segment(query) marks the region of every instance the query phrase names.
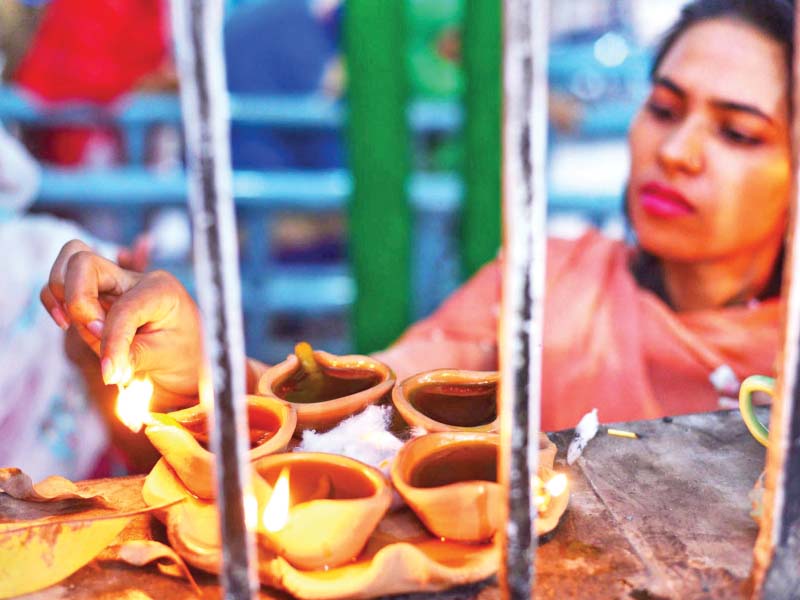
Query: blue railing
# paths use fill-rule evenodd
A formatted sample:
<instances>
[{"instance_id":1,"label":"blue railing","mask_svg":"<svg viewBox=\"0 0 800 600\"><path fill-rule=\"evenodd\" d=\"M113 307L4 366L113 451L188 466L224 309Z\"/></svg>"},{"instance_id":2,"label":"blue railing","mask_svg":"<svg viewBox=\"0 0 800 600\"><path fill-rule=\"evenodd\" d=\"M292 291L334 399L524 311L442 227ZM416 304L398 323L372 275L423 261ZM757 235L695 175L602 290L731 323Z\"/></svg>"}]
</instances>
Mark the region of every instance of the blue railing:
<instances>
[{"instance_id":1,"label":"blue railing","mask_svg":"<svg viewBox=\"0 0 800 600\"><path fill-rule=\"evenodd\" d=\"M345 210L353 184L346 170L300 171L235 171L232 181L237 208L243 215L242 280L250 352L269 360L277 359L289 346L264 335L267 321L276 313L346 314L356 290L347 265L302 268L275 265L269 258L268 221L276 210L337 213ZM135 95L106 107L73 102L56 106L36 103L14 88L0 87L0 120L38 125L110 123L123 129L128 164L108 169L76 171L44 165L38 205L44 208L108 209L122 214L123 242L128 242L144 228L147 209L185 204L187 181L182 168L163 172L145 165L146 140L151 127L163 124L180 125L181 113L178 98L171 95ZM415 215L412 306L415 315L427 314L458 281L456 227L463 187L460 177L453 173L415 173L408 182L408 196ZM236 123L279 128L338 129L343 125L345 106L319 96L291 97L234 95L230 96L231 120ZM451 101L412 102L408 109L409 126L415 134L451 132L459 129L464 118L460 105ZM628 124L629 111L599 107L584 113L579 129L597 136L615 135ZM577 210L599 216L618 212L618 198L590 198L560 194L554 189L549 198L550 211ZM350 341L339 336L315 342L335 351L347 351ZM191 285L188 266L171 265Z\"/></svg>"}]
</instances>

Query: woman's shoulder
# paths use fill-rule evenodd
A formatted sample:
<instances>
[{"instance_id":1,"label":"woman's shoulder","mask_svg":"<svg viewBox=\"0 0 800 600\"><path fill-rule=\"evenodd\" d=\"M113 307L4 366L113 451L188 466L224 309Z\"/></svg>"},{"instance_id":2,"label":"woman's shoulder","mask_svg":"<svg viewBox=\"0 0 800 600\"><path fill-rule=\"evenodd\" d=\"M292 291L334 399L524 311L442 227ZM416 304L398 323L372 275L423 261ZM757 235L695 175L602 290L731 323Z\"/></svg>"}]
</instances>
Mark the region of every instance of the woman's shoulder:
<instances>
[{"instance_id":1,"label":"woman's shoulder","mask_svg":"<svg viewBox=\"0 0 800 600\"><path fill-rule=\"evenodd\" d=\"M547 240L547 255L548 277L561 273L566 269L575 269L581 266L595 268L611 262L622 260L626 263L630 254L630 248L624 241L608 237L595 228L589 228L578 237L570 239L552 237Z\"/></svg>"},{"instance_id":2,"label":"woman's shoulder","mask_svg":"<svg viewBox=\"0 0 800 600\"><path fill-rule=\"evenodd\" d=\"M558 261L588 255L597 256L598 251L602 256L621 254L630 255L631 247L622 240L609 237L594 227L590 227L576 237L564 237L548 236L546 247L548 264L554 260ZM494 269L501 268L506 254L502 248L495 259L486 264L485 268Z\"/></svg>"}]
</instances>

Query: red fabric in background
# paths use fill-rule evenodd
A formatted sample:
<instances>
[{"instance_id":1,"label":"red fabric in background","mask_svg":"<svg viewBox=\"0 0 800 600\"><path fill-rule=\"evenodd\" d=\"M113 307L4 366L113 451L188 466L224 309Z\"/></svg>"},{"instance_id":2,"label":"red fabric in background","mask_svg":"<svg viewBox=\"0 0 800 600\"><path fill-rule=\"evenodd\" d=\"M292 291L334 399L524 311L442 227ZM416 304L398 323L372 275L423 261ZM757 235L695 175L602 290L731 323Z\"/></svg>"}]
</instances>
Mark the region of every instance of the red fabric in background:
<instances>
[{"instance_id":1,"label":"red fabric in background","mask_svg":"<svg viewBox=\"0 0 800 600\"><path fill-rule=\"evenodd\" d=\"M155 71L164 64L169 51L165 7L163 0L51 0L30 47L14 76L16 83L44 101L52 102L71 101L87 101L107 104L134 88L143 77ZM54 129L34 134L33 149L39 159L63 165L77 165L84 161L87 147L92 143L118 143L111 128L70 128Z\"/></svg>"},{"instance_id":2,"label":"red fabric in background","mask_svg":"<svg viewBox=\"0 0 800 600\"><path fill-rule=\"evenodd\" d=\"M103 103L109 102L130 89L145 75L154 71L163 63L167 52L166 27L161 0L51 0L30 48L15 74L16 82L45 100L58 101L79 99Z\"/></svg>"}]
</instances>

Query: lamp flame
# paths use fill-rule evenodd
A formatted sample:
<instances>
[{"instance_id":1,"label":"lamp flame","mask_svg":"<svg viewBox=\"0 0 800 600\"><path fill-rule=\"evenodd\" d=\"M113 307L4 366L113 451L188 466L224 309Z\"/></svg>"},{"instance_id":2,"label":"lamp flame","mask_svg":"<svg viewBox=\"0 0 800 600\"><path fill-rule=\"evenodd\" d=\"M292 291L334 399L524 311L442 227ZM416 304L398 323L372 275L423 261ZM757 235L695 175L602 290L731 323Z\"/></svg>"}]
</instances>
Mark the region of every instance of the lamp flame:
<instances>
[{"instance_id":1,"label":"lamp flame","mask_svg":"<svg viewBox=\"0 0 800 600\"><path fill-rule=\"evenodd\" d=\"M250 531L256 530L258 519L258 502L256 497L252 490L249 490L244 493L243 499L245 522L246 528Z\"/></svg>"},{"instance_id":2,"label":"lamp flame","mask_svg":"<svg viewBox=\"0 0 800 600\"><path fill-rule=\"evenodd\" d=\"M563 473L558 473L547 482L544 487L551 497L556 497L561 495L565 490L567 486L567 476Z\"/></svg>"},{"instance_id":3,"label":"lamp flame","mask_svg":"<svg viewBox=\"0 0 800 600\"><path fill-rule=\"evenodd\" d=\"M143 425L152 422L149 410L149 406L153 393L153 383L149 378L132 380L127 386L120 385L116 406L116 414L120 421L135 433L141 430Z\"/></svg>"},{"instance_id":4,"label":"lamp flame","mask_svg":"<svg viewBox=\"0 0 800 600\"><path fill-rule=\"evenodd\" d=\"M290 498L289 489L289 471L288 466L284 466L276 483L270 498L265 507L262 516L262 524L267 531L274 533L279 531L285 527L289 519Z\"/></svg>"},{"instance_id":5,"label":"lamp flame","mask_svg":"<svg viewBox=\"0 0 800 600\"><path fill-rule=\"evenodd\" d=\"M559 496L564 493L567 487L568 480L566 475L562 473L558 473L552 477L545 483L537 476L533 476L534 503L539 514L546 512L550 505L551 500Z\"/></svg>"}]
</instances>

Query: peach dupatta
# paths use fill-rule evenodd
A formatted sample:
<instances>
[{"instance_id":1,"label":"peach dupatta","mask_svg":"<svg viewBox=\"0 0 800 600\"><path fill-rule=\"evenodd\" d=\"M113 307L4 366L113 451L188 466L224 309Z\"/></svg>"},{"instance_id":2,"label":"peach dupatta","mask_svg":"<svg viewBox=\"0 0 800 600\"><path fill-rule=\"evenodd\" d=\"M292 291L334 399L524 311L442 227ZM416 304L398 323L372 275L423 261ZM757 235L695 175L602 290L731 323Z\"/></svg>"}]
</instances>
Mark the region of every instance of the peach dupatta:
<instances>
[{"instance_id":1,"label":"peach dupatta","mask_svg":"<svg viewBox=\"0 0 800 600\"><path fill-rule=\"evenodd\" d=\"M775 299L740 307L676 313L653 294L638 287L629 269L631 249L620 242L607 239L594 230L575 241L551 240L548 245L547 283L543 350L542 429L549 431L573 427L583 414L596 407L602 422L634 420L719 409L718 396L708 376L721 365L729 365L740 379L754 373L773 374L779 339L780 301ZM499 261L493 261L453 294L432 316L413 326L395 345L378 355L396 370L400 378L431 368L497 369L496 337L502 269Z\"/></svg>"}]
</instances>

